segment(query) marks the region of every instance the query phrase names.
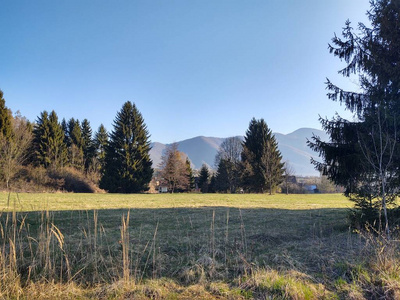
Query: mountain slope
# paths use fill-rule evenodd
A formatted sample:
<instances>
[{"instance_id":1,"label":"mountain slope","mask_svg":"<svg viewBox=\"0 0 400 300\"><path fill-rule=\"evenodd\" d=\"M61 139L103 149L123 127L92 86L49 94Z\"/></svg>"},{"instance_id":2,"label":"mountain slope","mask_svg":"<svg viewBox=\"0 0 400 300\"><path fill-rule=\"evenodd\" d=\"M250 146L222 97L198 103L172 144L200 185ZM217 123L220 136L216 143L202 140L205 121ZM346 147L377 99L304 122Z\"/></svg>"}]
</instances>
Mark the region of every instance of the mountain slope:
<instances>
[{"instance_id":1,"label":"mountain slope","mask_svg":"<svg viewBox=\"0 0 400 300\"><path fill-rule=\"evenodd\" d=\"M310 163L310 158L318 159L318 155L309 148L306 143L314 134L320 136L322 139L327 141L329 139L325 132L317 129L305 128L301 128L289 134L285 134L275 133L275 137L278 143L279 150L281 151L283 157L283 161L288 161L294 170L296 175L309 176L318 176L319 174ZM221 138L199 136L197 137L178 142L178 149L187 154L195 169L200 169L202 164L205 163L214 168L214 162L215 156L221 144L225 139ZM156 143L152 143L152 149L150 152L151 158L153 161L153 167L157 168L161 161L162 154L167 145L155 142Z\"/></svg>"}]
</instances>

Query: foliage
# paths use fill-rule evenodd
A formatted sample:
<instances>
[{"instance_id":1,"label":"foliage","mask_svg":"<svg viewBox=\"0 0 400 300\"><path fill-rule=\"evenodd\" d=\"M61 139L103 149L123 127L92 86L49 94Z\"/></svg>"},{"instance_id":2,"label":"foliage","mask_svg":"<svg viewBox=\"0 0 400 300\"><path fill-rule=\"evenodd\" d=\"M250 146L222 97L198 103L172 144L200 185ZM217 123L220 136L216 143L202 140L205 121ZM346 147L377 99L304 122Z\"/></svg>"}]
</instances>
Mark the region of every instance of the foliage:
<instances>
[{"instance_id":1,"label":"foliage","mask_svg":"<svg viewBox=\"0 0 400 300\"><path fill-rule=\"evenodd\" d=\"M83 158L85 171L89 171L90 165L95 155L95 151L94 142L92 138L92 130L90 124L90 122L86 119L84 119L81 124L82 138L83 144L82 142Z\"/></svg>"},{"instance_id":2,"label":"foliage","mask_svg":"<svg viewBox=\"0 0 400 300\"><path fill-rule=\"evenodd\" d=\"M3 93L0 89L0 136L1 136L6 139L10 139L11 137L12 131L12 127L11 120L12 118L10 110L5 106L5 100L3 97Z\"/></svg>"},{"instance_id":3,"label":"foliage","mask_svg":"<svg viewBox=\"0 0 400 300\"><path fill-rule=\"evenodd\" d=\"M209 189L210 173L208 168L206 164L203 164L200 170L198 181L198 185L202 193L207 193Z\"/></svg>"},{"instance_id":4,"label":"foliage","mask_svg":"<svg viewBox=\"0 0 400 300\"><path fill-rule=\"evenodd\" d=\"M100 187L110 192L135 193L148 190L148 185L152 177L153 171L149 153L150 149L149 134L143 118L141 114L137 109L135 105L128 101L117 114L114 124L114 129L110 135L110 141L106 148L105 164L103 175L100 182Z\"/></svg>"},{"instance_id":5,"label":"foliage","mask_svg":"<svg viewBox=\"0 0 400 300\"><path fill-rule=\"evenodd\" d=\"M187 191L191 191L195 189L195 178L193 174L193 170L191 166L191 163L188 157L186 157L186 161L185 162L186 166L186 170L188 181Z\"/></svg>"},{"instance_id":6,"label":"foliage","mask_svg":"<svg viewBox=\"0 0 400 300\"><path fill-rule=\"evenodd\" d=\"M160 167L161 171L160 174L163 179L163 182L168 185L168 190L172 193L176 191L183 191L187 190L189 183L190 175L187 167L186 160L183 153L178 150L178 143L174 143L167 147L164 154L161 159L161 163Z\"/></svg>"},{"instance_id":7,"label":"foliage","mask_svg":"<svg viewBox=\"0 0 400 300\"><path fill-rule=\"evenodd\" d=\"M74 120L76 119L72 118L67 123L68 132L67 130L67 141L66 145L68 146L68 151L69 165L79 170L83 170L84 164L83 166L84 157L83 150L83 146L84 140L83 142L82 132L79 120Z\"/></svg>"},{"instance_id":8,"label":"foliage","mask_svg":"<svg viewBox=\"0 0 400 300\"><path fill-rule=\"evenodd\" d=\"M34 156L34 160L38 166L39 165L55 170L64 166L67 161L67 148L64 142L64 132L58 120L57 114L53 110L49 115L47 111L43 111L38 118L35 124L33 132L34 136L33 140Z\"/></svg>"},{"instance_id":9,"label":"foliage","mask_svg":"<svg viewBox=\"0 0 400 300\"><path fill-rule=\"evenodd\" d=\"M231 137L224 140L220 146L215 159L215 163L217 167L217 174L215 178L215 187L217 191L235 193L239 187L240 179L240 170L241 154L243 150L242 141L237 137Z\"/></svg>"},{"instance_id":10,"label":"foliage","mask_svg":"<svg viewBox=\"0 0 400 300\"><path fill-rule=\"evenodd\" d=\"M233 165L230 161L222 159L220 159L218 164L217 171L215 178L215 187L216 191L221 192L232 192L231 189L230 181L231 177L230 176L232 173Z\"/></svg>"},{"instance_id":11,"label":"foliage","mask_svg":"<svg viewBox=\"0 0 400 300\"><path fill-rule=\"evenodd\" d=\"M250 191L259 193L263 193L267 190L269 190L270 195L282 181L284 172L281 154L274 136L263 119L259 120L253 118L250 123L245 138L243 145L242 160L242 177L244 187Z\"/></svg>"},{"instance_id":12,"label":"foliage","mask_svg":"<svg viewBox=\"0 0 400 300\"><path fill-rule=\"evenodd\" d=\"M371 29L362 23L358 25L359 34L355 33L348 20L342 32L343 40L335 35L329 48L333 55L346 62L347 66L338 72L342 75L348 77L353 74L358 75L359 79L360 92L345 91L327 80L328 98L341 103L355 116L355 121L349 121L338 116L331 120L325 119L320 119L324 129L330 136L331 140L325 143L318 137L313 137L313 141L309 143L312 149L320 153L323 159L322 163L313 160L314 165L337 184L345 187L345 194L356 203L356 207L368 210L382 209L386 212L387 204L393 204L395 197L398 193L400 153L397 133L400 127L400 102L398 98L400 87L400 71L398 64L400 57L398 50L400 46L400 24L399 20L400 6L398 1L383 0L371 1L371 10L367 13L371 23ZM385 227L388 234L387 216Z\"/></svg>"}]
</instances>

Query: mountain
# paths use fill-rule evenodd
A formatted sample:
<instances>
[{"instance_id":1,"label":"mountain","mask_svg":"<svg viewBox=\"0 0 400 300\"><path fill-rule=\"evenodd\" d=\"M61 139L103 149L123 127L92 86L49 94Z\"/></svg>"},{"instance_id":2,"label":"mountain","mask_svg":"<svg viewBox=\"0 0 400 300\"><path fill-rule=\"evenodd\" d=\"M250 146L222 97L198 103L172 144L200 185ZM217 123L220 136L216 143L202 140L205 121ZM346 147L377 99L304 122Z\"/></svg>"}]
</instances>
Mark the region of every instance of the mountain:
<instances>
[{"instance_id":1,"label":"mountain","mask_svg":"<svg viewBox=\"0 0 400 300\"><path fill-rule=\"evenodd\" d=\"M329 139L328 135L321 130L309 128L302 128L288 134L274 133L276 139L284 161L288 161L289 165L293 168L295 174L305 176L318 176L319 174L310 163L310 158L318 159L318 154L311 150L306 143L314 134L318 136L323 140L328 141ZM188 155L195 169L200 169L202 164L205 163L211 167L214 167L214 159L219 147L225 138L208 137L200 136L178 142L178 149ZM156 142L151 145L152 147L150 154L155 169L159 166L163 152L168 145Z\"/></svg>"}]
</instances>

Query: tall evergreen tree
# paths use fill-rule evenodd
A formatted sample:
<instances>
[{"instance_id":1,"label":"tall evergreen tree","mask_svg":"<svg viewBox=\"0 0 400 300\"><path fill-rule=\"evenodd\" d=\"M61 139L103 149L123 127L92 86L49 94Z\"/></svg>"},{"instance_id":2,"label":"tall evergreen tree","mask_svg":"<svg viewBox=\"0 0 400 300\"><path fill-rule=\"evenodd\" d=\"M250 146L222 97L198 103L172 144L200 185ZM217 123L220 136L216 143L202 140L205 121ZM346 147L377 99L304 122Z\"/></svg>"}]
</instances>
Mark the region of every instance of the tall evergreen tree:
<instances>
[{"instance_id":1,"label":"tall evergreen tree","mask_svg":"<svg viewBox=\"0 0 400 300\"><path fill-rule=\"evenodd\" d=\"M95 154L95 149L93 140L92 135L92 130L90 124L90 122L86 119L84 119L81 124L82 135L83 147L83 155L85 170L88 170L93 158L94 158Z\"/></svg>"},{"instance_id":2,"label":"tall evergreen tree","mask_svg":"<svg viewBox=\"0 0 400 300\"><path fill-rule=\"evenodd\" d=\"M84 162L83 145L84 141L82 135L82 131L79 120L74 120L76 119L72 118L68 122L68 137L67 142L68 150L69 164L73 167L79 170L83 170L84 166Z\"/></svg>"},{"instance_id":3,"label":"tall evergreen tree","mask_svg":"<svg viewBox=\"0 0 400 300\"><path fill-rule=\"evenodd\" d=\"M217 192L222 192L224 193L231 192L230 177L231 169L232 165L229 161L224 159L220 159L218 165L217 172L215 178L215 188Z\"/></svg>"},{"instance_id":4,"label":"tall evergreen tree","mask_svg":"<svg viewBox=\"0 0 400 300\"><path fill-rule=\"evenodd\" d=\"M243 172L242 173L244 186L250 191L259 193L263 193L267 191L271 194L282 181L283 179L283 166L281 153L278 149L278 145L272 132L263 119L259 120L253 118L250 123L244 140L242 156L243 168Z\"/></svg>"},{"instance_id":5,"label":"tall evergreen tree","mask_svg":"<svg viewBox=\"0 0 400 300\"><path fill-rule=\"evenodd\" d=\"M61 126L63 130L64 134L64 142L67 147L69 147L69 134L68 125L64 117L61 122Z\"/></svg>"},{"instance_id":6,"label":"tall evergreen tree","mask_svg":"<svg viewBox=\"0 0 400 300\"><path fill-rule=\"evenodd\" d=\"M67 151L66 146L64 143L64 132L58 120L57 114L53 111L49 114L44 110L38 118L33 131L34 135L33 144L35 151L35 160L37 164L42 165L47 168L57 169L64 166L67 160Z\"/></svg>"},{"instance_id":7,"label":"tall evergreen tree","mask_svg":"<svg viewBox=\"0 0 400 300\"><path fill-rule=\"evenodd\" d=\"M12 133L12 116L10 111L5 105L5 100L3 97L3 93L0 89L0 133L3 137L4 138L8 140L11 139Z\"/></svg>"},{"instance_id":8,"label":"tall evergreen tree","mask_svg":"<svg viewBox=\"0 0 400 300\"><path fill-rule=\"evenodd\" d=\"M200 170L198 181L198 184L200 189L202 193L207 193L209 188L210 174L209 170L207 166L208 165L203 164Z\"/></svg>"},{"instance_id":9,"label":"tall evergreen tree","mask_svg":"<svg viewBox=\"0 0 400 300\"><path fill-rule=\"evenodd\" d=\"M335 35L329 48L333 55L346 62L346 66L338 72L345 77L355 74L359 76L358 92L346 91L335 85L331 81L327 80L328 98L341 103L353 114L355 121L350 121L337 116L331 120L325 119L320 119L324 129L330 136L330 142L324 142L316 135L309 144L311 148L319 152L324 162L313 161L316 167L320 171L336 184L344 186L346 195L352 200L361 211L360 215L373 217L364 221L372 223L377 219L380 211L384 210L385 230L389 233L386 205L395 203L395 198L399 194L400 172L398 167L400 163L399 135L400 129L400 70L399 66L400 56L400 2L391 0L377 0L371 2L371 8L368 15L372 28L360 23L356 34L349 21L346 22L341 38Z\"/></svg>"},{"instance_id":10,"label":"tall evergreen tree","mask_svg":"<svg viewBox=\"0 0 400 300\"><path fill-rule=\"evenodd\" d=\"M133 103L127 101L117 115L114 124L114 129L111 134L109 143L106 149L104 172L100 182L100 187L111 192L132 193L145 191L149 189L149 184L153 173L152 164L149 153L150 149L149 134L141 114Z\"/></svg>"},{"instance_id":11,"label":"tall evergreen tree","mask_svg":"<svg viewBox=\"0 0 400 300\"><path fill-rule=\"evenodd\" d=\"M106 129L102 123L95 134L94 138L94 142L95 154L96 158L99 163L101 173L104 167L105 163L106 148L108 144L108 134Z\"/></svg>"}]
</instances>

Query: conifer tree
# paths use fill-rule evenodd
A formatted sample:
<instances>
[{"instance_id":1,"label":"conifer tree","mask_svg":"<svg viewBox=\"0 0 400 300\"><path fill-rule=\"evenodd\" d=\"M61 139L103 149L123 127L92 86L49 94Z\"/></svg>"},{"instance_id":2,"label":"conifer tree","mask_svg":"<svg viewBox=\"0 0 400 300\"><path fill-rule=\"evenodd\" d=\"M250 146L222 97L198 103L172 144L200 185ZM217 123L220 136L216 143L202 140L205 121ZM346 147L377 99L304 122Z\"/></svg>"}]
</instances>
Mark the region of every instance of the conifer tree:
<instances>
[{"instance_id":1,"label":"conifer tree","mask_svg":"<svg viewBox=\"0 0 400 300\"><path fill-rule=\"evenodd\" d=\"M64 142L68 149L69 147L69 134L68 125L64 117L61 122L61 126L63 130L64 134Z\"/></svg>"},{"instance_id":2,"label":"conifer tree","mask_svg":"<svg viewBox=\"0 0 400 300\"><path fill-rule=\"evenodd\" d=\"M208 168L207 165L203 164L200 170L198 182L199 187L202 193L207 193L209 188L210 173Z\"/></svg>"},{"instance_id":3,"label":"conifer tree","mask_svg":"<svg viewBox=\"0 0 400 300\"><path fill-rule=\"evenodd\" d=\"M101 124L95 134L93 143L94 141L95 154L96 158L99 163L101 173L103 169L105 164L105 160L106 148L108 144L108 134L103 124Z\"/></svg>"},{"instance_id":4,"label":"conifer tree","mask_svg":"<svg viewBox=\"0 0 400 300\"><path fill-rule=\"evenodd\" d=\"M242 161L243 171L242 176L244 186L250 191L259 193L263 193L267 191L271 194L282 181L283 179L283 166L281 153L278 149L278 145L272 132L263 119L259 120L253 118L250 123L243 144Z\"/></svg>"},{"instance_id":5,"label":"conifer tree","mask_svg":"<svg viewBox=\"0 0 400 300\"><path fill-rule=\"evenodd\" d=\"M3 97L3 93L0 89L0 135L4 138L8 140L11 138L12 132L12 121L11 123L12 118L10 110L5 106L5 100Z\"/></svg>"},{"instance_id":6,"label":"conifer tree","mask_svg":"<svg viewBox=\"0 0 400 300\"><path fill-rule=\"evenodd\" d=\"M82 138L83 157L85 170L88 170L93 158L94 158L95 154L95 150L94 143L92 137L92 130L90 124L90 122L86 119L84 119L81 124Z\"/></svg>"},{"instance_id":7,"label":"conifer tree","mask_svg":"<svg viewBox=\"0 0 400 300\"><path fill-rule=\"evenodd\" d=\"M110 135L110 140L106 149L106 153L104 171L100 183L100 187L110 192L135 193L148 190L153 173L152 164L149 153L150 149L149 134L141 114L133 103L127 101L117 115L114 124L114 129Z\"/></svg>"},{"instance_id":8,"label":"conifer tree","mask_svg":"<svg viewBox=\"0 0 400 300\"><path fill-rule=\"evenodd\" d=\"M231 165L230 162L224 159L220 159L218 165L217 172L215 178L215 188L217 192L222 192L224 193L231 192L230 182L229 173L230 175L230 170L229 170Z\"/></svg>"},{"instance_id":9,"label":"conifer tree","mask_svg":"<svg viewBox=\"0 0 400 300\"><path fill-rule=\"evenodd\" d=\"M379 217L380 212L384 210L385 231L389 236L389 230L386 205L395 203L396 197L399 193L400 173L399 169L400 161L399 137L400 129L400 70L399 66L400 54L400 1L386 0L371 1L371 8L368 13L371 28L359 22L358 33L351 26L350 20L346 22L341 38L335 35L328 50L341 60L345 60L346 66L338 72L346 78L355 73L359 78L357 92L345 91L327 79L328 98L334 101L338 101L346 106L347 110L353 113L354 119L350 121L338 116L331 119L320 119L324 129L330 136L330 142L325 142L315 135L309 144L312 149L320 153L323 162L313 161L316 167L320 171L336 184L345 187L345 195L355 202L356 208L360 209L361 222L373 224Z\"/></svg>"},{"instance_id":10,"label":"conifer tree","mask_svg":"<svg viewBox=\"0 0 400 300\"><path fill-rule=\"evenodd\" d=\"M68 152L69 164L73 167L79 170L83 170L84 166L83 147L83 141L82 132L79 120L74 120L76 119L72 118L67 122L68 134L67 142Z\"/></svg>"},{"instance_id":11,"label":"conifer tree","mask_svg":"<svg viewBox=\"0 0 400 300\"><path fill-rule=\"evenodd\" d=\"M34 134L33 145L35 152L35 159L36 163L47 168L58 169L64 166L67 160L67 150L64 141L64 132L58 120L57 114L53 111L49 114L44 110L38 118L33 131Z\"/></svg>"}]
</instances>

